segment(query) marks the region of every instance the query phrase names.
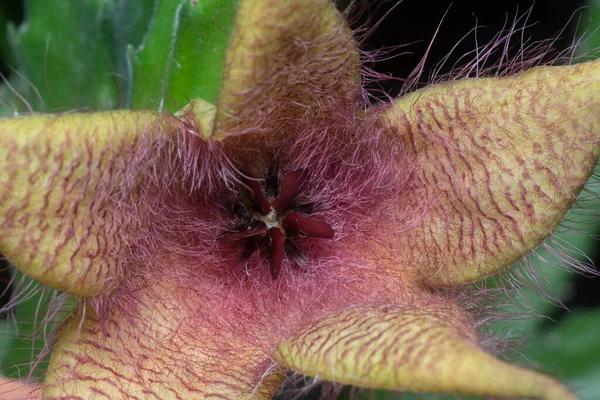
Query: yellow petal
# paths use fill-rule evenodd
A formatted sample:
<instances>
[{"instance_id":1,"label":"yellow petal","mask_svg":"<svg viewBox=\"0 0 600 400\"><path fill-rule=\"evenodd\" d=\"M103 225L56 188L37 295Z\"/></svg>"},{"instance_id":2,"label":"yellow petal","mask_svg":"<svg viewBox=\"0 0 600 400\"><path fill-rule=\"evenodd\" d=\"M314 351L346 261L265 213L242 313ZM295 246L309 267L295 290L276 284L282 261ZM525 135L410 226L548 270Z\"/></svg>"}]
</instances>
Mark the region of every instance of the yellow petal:
<instances>
[{"instance_id":1,"label":"yellow petal","mask_svg":"<svg viewBox=\"0 0 600 400\"><path fill-rule=\"evenodd\" d=\"M116 111L103 113L27 116L0 121L0 251L23 272L47 285L81 296L92 296L109 291L116 283L121 268L122 244L120 237L127 216L120 214L113 201L124 169L130 168L131 155L150 126L162 123L162 117L155 113Z\"/></svg>"},{"instance_id":2,"label":"yellow petal","mask_svg":"<svg viewBox=\"0 0 600 400\"><path fill-rule=\"evenodd\" d=\"M265 353L244 338L228 335L225 329L215 331L208 328L192 305L194 301L179 288L156 287L146 288L134 295L142 297L141 302L136 304L136 311L119 312L116 307L111 309L111 314L100 323L89 307L84 317L80 314L72 318L63 328L52 356L44 385L44 399L51 399L100 397L114 399L152 398L165 399L227 398L232 399L270 399L285 376L280 371L271 369L273 362L266 359Z\"/></svg>"},{"instance_id":3,"label":"yellow petal","mask_svg":"<svg viewBox=\"0 0 600 400\"><path fill-rule=\"evenodd\" d=\"M323 379L362 387L423 392L439 392L494 396L534 397L546 400L575 400L574 396L566 389L549 377L499 361L479 348L475 343L476 336L460 312L447 306L443 307L430 304L414 308L394 309L390 306L367 307L342 312L311 326L298 335L280 346L274 357L283 364L301 373Z\"/></svg>"},{"instance_id":4,"label":"yellow petal","mask_svg":"<svg viewBox=\"0 0 600 400\"><path fill-rule=\"evenodd\" d=\"M412 178L399 202L400 212L420 216L419 224L399 237L397 245L406 265L413 265L422 277L435 284L450 285L475 281L502 270L535 247L553 231L592 172L599 155L600 123L600 61L572 66L535 68L518 76L493 79L469 79L446 83L415 92L399 100L385 111L383 117L389 127L404 143L410 166L414 167Z\"/></svg>"},{"instance_id":5,"label":"yellow petal","mask_svg":"<svg viewBox=\"0 0 600 400\"><path fill-rule=\"evenodd\" d=\"M234 28L227 53L222 86L218 95L215 138L228 134L276 132L280 135L300 124L305 118L316 118L319 114L332 112L344 106L350 101L356 101L360 93L360 73L358 49L349 28L330 0L241 0L235 19Z\"/></svg>"}]
</instances>

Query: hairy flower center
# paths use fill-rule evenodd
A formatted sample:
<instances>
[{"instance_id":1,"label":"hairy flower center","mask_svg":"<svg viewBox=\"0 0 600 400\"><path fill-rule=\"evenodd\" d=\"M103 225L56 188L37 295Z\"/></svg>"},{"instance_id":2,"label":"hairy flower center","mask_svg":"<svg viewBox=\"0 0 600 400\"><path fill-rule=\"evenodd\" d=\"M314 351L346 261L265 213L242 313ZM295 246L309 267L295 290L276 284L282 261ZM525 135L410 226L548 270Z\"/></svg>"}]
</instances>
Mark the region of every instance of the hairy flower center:
<instances>
[{"instance_id":1,"label":"hairy flower center","mask_svg":"<svg viewBox=\"0 0 600 400\"><path fill-rule=\"evenodd\" d=\"M274 280L278 278L284 258L294 263L299 267L303 267L306 261L298 247L299 240L306 237L323 238L330 239L334 237L334 232L330 225L325 222L313 219L305 216L312 213L314 204L300 204L296 201L298 193L305 179L306 173L302 170L296 170L285 175L280 185L274 176L268 177L265 181L265 188L258 180L244 179L244 183L250 191L250 207L242 201L233 205L233 213L240 221L234 229L223 234L222 239L243 244L242 258L248 258L253 254L258 251L268 256L271 275Z\"/></svg>"}]
</instances>

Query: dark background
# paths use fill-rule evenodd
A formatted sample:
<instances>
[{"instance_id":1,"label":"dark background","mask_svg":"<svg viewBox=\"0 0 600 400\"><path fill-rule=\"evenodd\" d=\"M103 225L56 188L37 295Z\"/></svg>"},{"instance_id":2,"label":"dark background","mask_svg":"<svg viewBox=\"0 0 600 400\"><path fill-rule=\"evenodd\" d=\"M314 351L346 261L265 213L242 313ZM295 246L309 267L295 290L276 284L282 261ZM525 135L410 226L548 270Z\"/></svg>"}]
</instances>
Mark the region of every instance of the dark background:
<instances>
[{"instance_id":1,"label":"dark background","mask_svg":"<svg viewBox=\"0 0 600 400\"><path fill-rule=\"evenodd\" d=\"M557 53L572 45L579 19L589 18L589 10L585 8L586 0L534 0L470 1L461 0L433 1L410 0L398 1L381 1L368 1L354 7L353 18L358 14L358 20L353 24L355 28L380 24L367 39L365 48L371 50L387 46L408 45L394 52L402 55L376 64L375 68L380 72L389 73L396 77L406 78L421 59L439 27L439 31L430 49L423 78L427 78L435 67L448 53L453 52L440 73L448 73L453 65L464 55L472 51L477 42L480 46L491 41L497 33L510 29L515 19L519 19L517 27L527 26L522 38L531 43L554 39L551 48L555 50L546 57L550 59ZM515 37L509 55L514 57L520 49L518 42L521 37ZM391 85L392 94L396 95L400 88L401 82ZM500 54L496 54L487 64L496 63ZM474 56L467 56L466 60L471 60ZM476 35L472 30L477 27Z\"/></svg>"}]
</instances>

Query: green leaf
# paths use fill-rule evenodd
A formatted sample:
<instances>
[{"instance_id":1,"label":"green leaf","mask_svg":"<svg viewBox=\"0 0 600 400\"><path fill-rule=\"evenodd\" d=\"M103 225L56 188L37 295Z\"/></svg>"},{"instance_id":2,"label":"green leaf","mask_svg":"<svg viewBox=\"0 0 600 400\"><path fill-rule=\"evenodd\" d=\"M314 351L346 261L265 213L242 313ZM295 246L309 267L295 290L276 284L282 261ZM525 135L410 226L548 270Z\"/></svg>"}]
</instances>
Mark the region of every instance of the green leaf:
<instances>
[{"instance_id":1,"label":"green leaf","mask_svg":"<svg viewBox=\"0 0 600 400\"><path fill-rule=\"evenodd\" d=\"M524 355L542 365L542 370L557 377L576 390L583 400L597 399L600 392L600 337L600 309L576 311L563 320L552 330L544 334L539 335L529 348L525 349Z\"/></svg>"},{"instance_id":2,"label":"green leaf","mask_svg":"<svg viewBox=\"0 0 600 400\"><path fill-rule=\"evenodd\" d=\"M11 77L0 84L0 118L15 116L19 111L27 110L31 107L30 102L26 97L28 93L34 93L26 78L21 75L14 74Z\"/></svg>"},{"instance_id":3,"label":"green leaf","mask_svg":"<svg viewBox=\"0 0 600 400\"><path fill-rule=\"evenodd\" d=\"M205 0L201 1L179 0L159 0L148 34L142 44L136 49L130 48L129 53L131 66L130 78L133 83L128 105L133 108L177 111L194 99L201 98L214 103L220 86L225 54L238 0Z\"/></svg>"},{"instance_id":4,"label":"green leaf","mask_svg":"<svg viewBox=\"0 0 600 400\"><path fill-rule=\"evenodd\" d=\"M28 99L34 110L51 111L85 107L96 109L115 108L118 104L118 90L114 76L115 61L111 46L111 38L105 26L107 13L111 6L110 2L98 0L85 0L74 2L67 2L60 0L31 0L27 2L25 21L18 29L9 25L9 40L16 58L17 67L39 92L39 96L28 95Z\"/></svg>"},{"instance_id":5,"label":"green leaf","mask_svg":"<svg viewBox=\"0 0 600 400\"><path fill-rule=\"evenodd\" d=\"M592 0L590 0L581 12L581 22L579 25L578 35L580 38L580 44L577 49L577 53L581 55L586 59L597 59L600 48L600 30L597 28L600 27L600 2Z\"/></svg>"},{"instance_id":6,"label":"green leaf","mask_svg":"<svg viewBox=\"0 0 600 400\"><path fill-rule=\"evenodd\" d=\"M110 28L113 40L113 49L116 59L116 67L118 74L119 84L126 92L130 92L129 70L128 49L130 46L137 47L143 42L145 36L148 32L150 22L158 4L158 0L118 0L111 12L109 13L111 21Z\"/></svg>"},{"instance_id":7,"label":"green leaf","mask_svg":"<svg viewBox=\"0 0 600 400\"><path fill-rule=\"evenodd\" d=\"M2 349L6 349L0 353L0 370L2 375L17 378L42 377L46 370L49 359L49 353L43 359L39 358L49 342L49 338L58 329L56 324L64 320L64 316L72 310L76 300L68 297L56 297L57 291L47 288L29 278L23 281L24 275L14 269L16 276L15 281L26 282L23 286L27 290L20 296L25 300L14 308L15 319L9 319L2 324ZM49 312L51 308L55 314Z\"/></svg>"},{"instance_id":8,"label":"green leaf","mask_svg":"<svg viewBox=\"0 0 600 400\"><path fill-rule=\"evenodd\" d=\"M11 97L5 96L4 103L0 103L0 115L13 113L9 106L17 104L20 111L34 110L39 111L62 111L77 108L87 108L95 110L113 109L122 106L124 93L128 91L126 50L128 45L139 45L147 30L147 23L153 11L155 0L83 0L72 2L60 0L28 0L26 10L25 21L20 27L8 26L8 38L15 57L15 68L23 75L14 79L25 81L18 90L13 92Z\"/></svg>"},{"instance_id":9,"label":"green leaf","mask_svg":"<svg viewBox=\"0 0 600 400\"><path fill-rule=\"evenodd\" d=\"M3 66L8 64L12 64L12 53L10 52L6 35L7 35L7 24L9 20L8 10L6 5L0 5L0 62Z\"/></svg>"}]
</instances>

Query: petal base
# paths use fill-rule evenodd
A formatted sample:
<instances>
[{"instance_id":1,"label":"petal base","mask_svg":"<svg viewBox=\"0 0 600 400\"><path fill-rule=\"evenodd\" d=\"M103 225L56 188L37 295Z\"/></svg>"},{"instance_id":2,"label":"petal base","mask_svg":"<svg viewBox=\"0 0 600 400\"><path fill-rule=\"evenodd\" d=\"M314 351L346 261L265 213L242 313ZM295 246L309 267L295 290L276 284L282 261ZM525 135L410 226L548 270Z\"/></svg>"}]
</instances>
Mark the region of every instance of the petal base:
<instances>
[{"instance_id":1,"label":"petal base","mask_svg":"<svg viewBox=\"0 0 600 400\"><path fill-rule=\"evenodd\" d=\"M137 309L138 315L134 317L130 311L124 313L112 312L108 318L103 318L101 323L90 308L71 319L63 328L53 353L44 386L44 399L107 397L111 399L132 399L143 398L176 399L193 398L270 399L285 376L277 371L268 369L273 363L265 357L265 353L244 338L227 335L226 330L212 331L202 324L192 327L190 321L198 321L198 314L172 296L181 290L177 288L145 288L145 300Z\"/></svg>"}]
</instances>

